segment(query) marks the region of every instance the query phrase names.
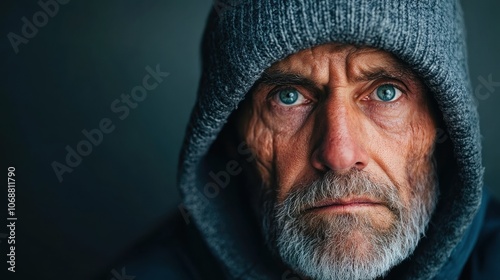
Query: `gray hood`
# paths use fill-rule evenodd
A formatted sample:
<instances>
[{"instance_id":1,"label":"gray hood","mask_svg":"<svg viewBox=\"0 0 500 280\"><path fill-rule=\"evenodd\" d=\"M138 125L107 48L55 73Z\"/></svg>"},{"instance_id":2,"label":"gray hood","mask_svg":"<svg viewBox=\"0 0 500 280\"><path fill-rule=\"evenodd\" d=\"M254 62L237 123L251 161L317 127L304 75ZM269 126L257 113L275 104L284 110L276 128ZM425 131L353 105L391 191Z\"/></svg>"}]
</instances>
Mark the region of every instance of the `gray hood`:
<instances>
[{"instance_id":1,"label":"gray hood","mask_svg":"<svg viewBox=\"0 0 500 280\"><path fill-rule=\"evenodd\" d=\"M232 113L267 67L289 55L304 49L330 42L335 42L376 47L392 53L408 64L423 80L431 91L441 112L444 125L442 138L453 150L454 157L447 162L449 176L445 182L441 182L441 197L427 231L411 258L396 267L388 276L397 274L402 279L449 279L456 278L465 260L453 256L470 253L471 247L465 245L475 242L476 234L472 223L481 203L482 175L481 153L478 115L473 101L468 72L462 12L458 1L433 0L429 1L400 0L370 1L277 1L266 0L256 1L233 0L226 3L218 1L209 17L202 44L202 71L197 100L191 116L179 162L178 183L185 206L210 249L232 278L249 279L279 279L287 272L274 266L260 239L256 225L245 207L235 179L226 187L212 188L210 172L216 173L227 168L227 159L208 156L208 151Z\"/></svg>"}]
</instances>

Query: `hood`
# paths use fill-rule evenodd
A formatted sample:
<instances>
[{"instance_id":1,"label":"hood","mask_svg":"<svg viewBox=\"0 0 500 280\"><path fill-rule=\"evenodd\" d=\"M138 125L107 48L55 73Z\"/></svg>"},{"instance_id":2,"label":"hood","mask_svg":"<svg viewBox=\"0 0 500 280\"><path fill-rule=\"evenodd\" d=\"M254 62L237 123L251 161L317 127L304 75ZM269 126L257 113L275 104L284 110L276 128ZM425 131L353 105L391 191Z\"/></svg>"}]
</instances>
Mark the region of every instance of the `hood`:
<instances>
[{"instance_id":1,"label":"hood","mask_svg":"<svg viewBox=\"0 0 500 280\"><path fill-rule=\"evenodd\" d=\"M419 75L430 90L441 112L443 145L448 145L454 156L447 159L448 174L445 181L440 181L440 198L426 233L411 257L390 271L389 277L396 275L405 279L454 279L459 274L476 239L479 219L474 220L481 203L483 169L482 165L478 116L473 100L468 73L464 29L461 7L457 1L430 0L426 1L401 0L369 1L278 1L267 0L253 1L232 0L226 3L218 0L209 16L202 43L202 71L197 100L187 129L179 163L178 182L184 205L208 246L231 278L248 279L282 279L288 272L274 266L263 244L257 226L245 204L245 198L239 190L237 176L225 178L225 182L217 182L217 174L222 171L234 171L237 164L209 151L229 117L264 71L275 62L301 50L330 42L369 46L390 52L406 63Z\"/></svg>"}]
</instances>

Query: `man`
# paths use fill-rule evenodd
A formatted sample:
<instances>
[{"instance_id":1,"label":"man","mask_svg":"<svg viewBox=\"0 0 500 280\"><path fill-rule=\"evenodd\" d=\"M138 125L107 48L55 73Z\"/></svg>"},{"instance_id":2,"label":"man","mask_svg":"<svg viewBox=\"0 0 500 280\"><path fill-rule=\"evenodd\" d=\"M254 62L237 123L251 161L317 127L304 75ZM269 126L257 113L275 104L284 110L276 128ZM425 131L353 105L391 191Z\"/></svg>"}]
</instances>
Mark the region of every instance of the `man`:
<instances>
[{"instance_id":1,"label":"man","mask_svg":"<svg viewBox=\"0 0 500 280\"><path fill-rule=\"evenodd\" d=\"M203 70L197 102L192 115L180 158L179 185L183 199L177 219L151 244L143 249L126 266L128 274L147 279L490 279L499 274L500 227L499 209L483 189L479 125L468 78L461 9L456 1L339 1L249 1L227 4L223 10L215 9L210 16L202 44Z\"/></svg>"}]
</instances>

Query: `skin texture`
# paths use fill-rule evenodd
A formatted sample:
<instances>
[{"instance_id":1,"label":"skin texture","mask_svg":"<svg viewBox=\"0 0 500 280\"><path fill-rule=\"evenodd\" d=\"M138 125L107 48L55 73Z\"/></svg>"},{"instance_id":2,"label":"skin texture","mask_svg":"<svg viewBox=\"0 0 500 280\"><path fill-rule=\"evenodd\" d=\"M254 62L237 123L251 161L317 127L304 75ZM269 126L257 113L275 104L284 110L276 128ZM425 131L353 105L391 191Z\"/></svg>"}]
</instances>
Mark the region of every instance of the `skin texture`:
<instances>
[{"instance_id":1,"label":"skin texture","mask_svg":"<svg viewBox=\"0 0 500 280\"><path fill-rule=\"evenodd\" d=\"M238 132L255 155L257 172L265 188L272 188L276 194L276 202L281 203L292 190L308 185L330 171L336 174L344 174L353 169L365 171L378 181L391 183L396 187L403 204L408 205L414 191L412 174L428 173L430 168L429 160L436 132L436 123L431 112L425 88L420 79L391 54L374 48L335 44L326 44L298 52L272 65L254 87L249 98L243 104L237 119ZM382 230L390 226L395 218L387 207L370 206L361 208L342 210L369 217L373 226ZM284 106L276 93L286 88L295 88L304 97L298 105ZM395 101L385 102L377 99L376 88L390 83L402 93ZM335 215L339 209L326 209L313 213L317 215Z\"/></svg>"}]
</instances>

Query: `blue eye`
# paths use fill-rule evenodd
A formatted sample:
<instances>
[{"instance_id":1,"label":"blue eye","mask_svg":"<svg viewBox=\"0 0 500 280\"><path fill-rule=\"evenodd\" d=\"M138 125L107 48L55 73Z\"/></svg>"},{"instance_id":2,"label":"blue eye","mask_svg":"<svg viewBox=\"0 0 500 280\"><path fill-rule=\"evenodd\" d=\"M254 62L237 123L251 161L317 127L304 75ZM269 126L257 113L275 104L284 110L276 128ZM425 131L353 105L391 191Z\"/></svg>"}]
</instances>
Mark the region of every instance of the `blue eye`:
<instances>
[{"instance_id":1,"label":"blue eye","mask_svg":"<svg viewBox=\"0 0 500 280\"><path fill-rule=\"evenodd\" d=\"M285 106L290 106L295 105L299 102L296 101L302 101L304 98L297 90L292 88L293 89L285 89L278 92L277 96L280 103Z\"/></svg>"},{"instance_id":2,"label":"blue eye","mask_svg":"<svg viewBox=\"0 0 500 280\"><path fill-rule=\"evenodd\" d=\"M401 91L399 90L394 86L389 84L384 84L386 85L379 86L376 90L376 99L381 101L388 102L394 101L399 98L400 94L401 96Z\"/></svg>"}]
</instances>

